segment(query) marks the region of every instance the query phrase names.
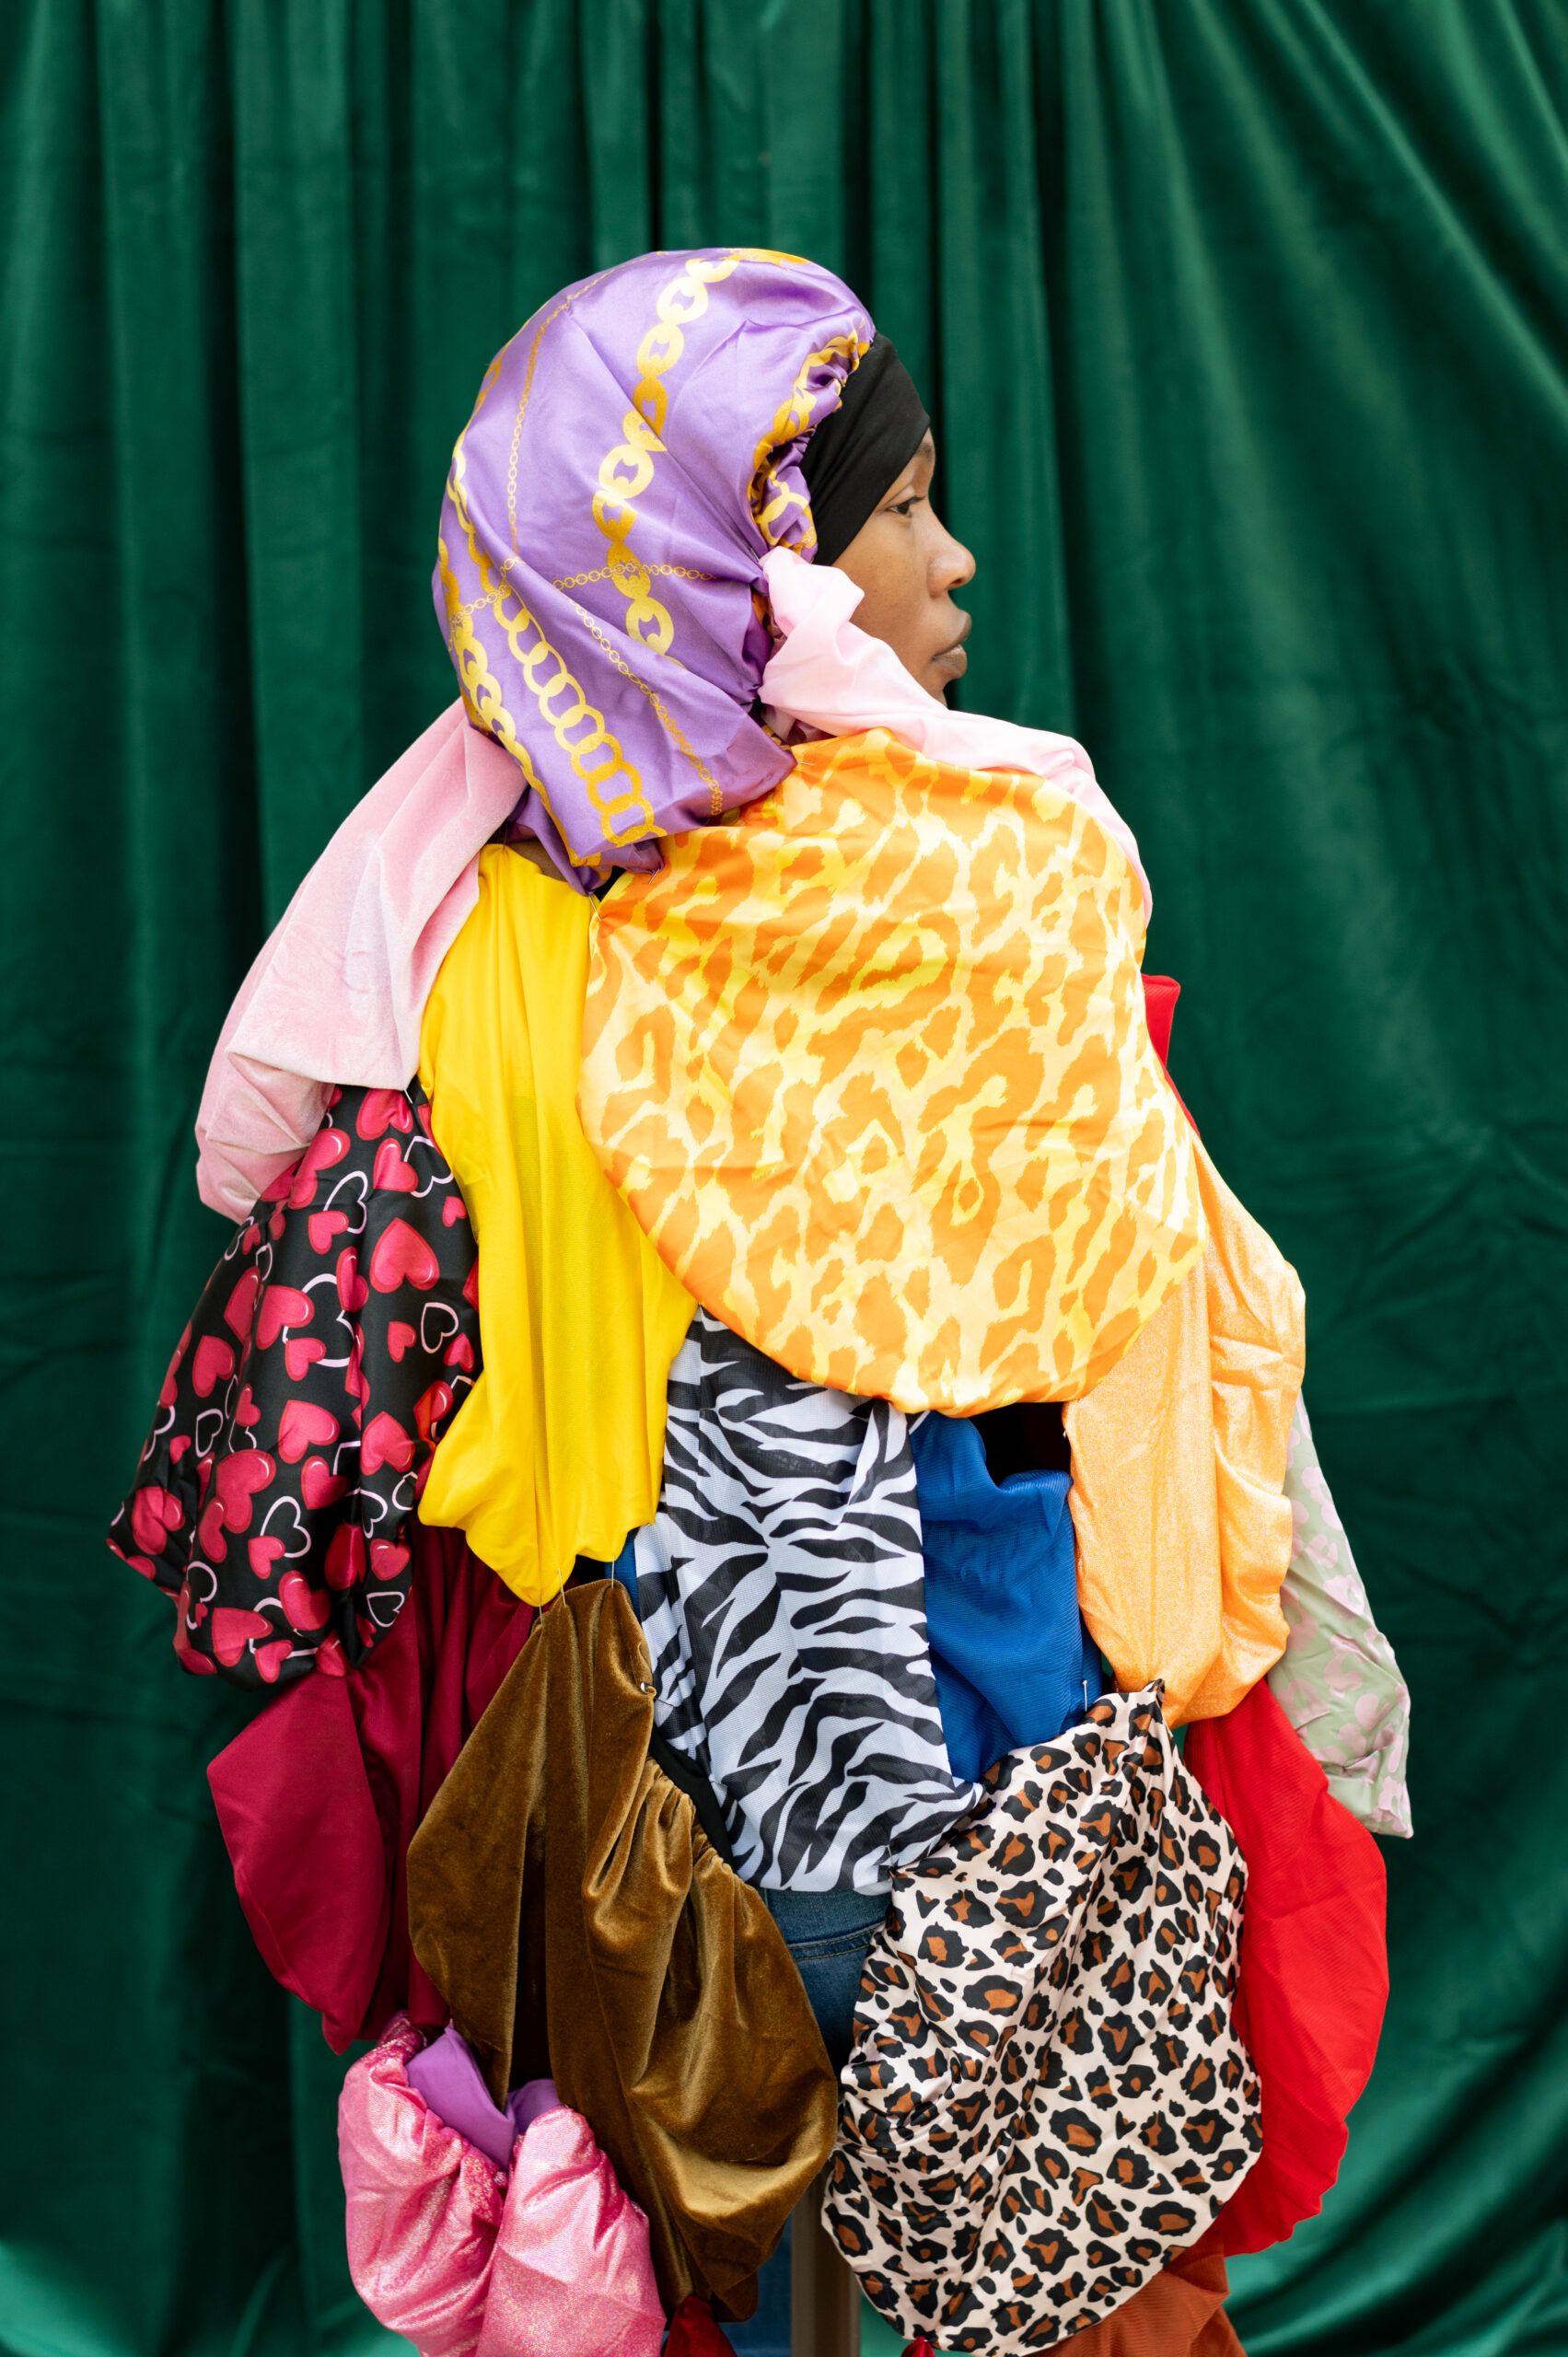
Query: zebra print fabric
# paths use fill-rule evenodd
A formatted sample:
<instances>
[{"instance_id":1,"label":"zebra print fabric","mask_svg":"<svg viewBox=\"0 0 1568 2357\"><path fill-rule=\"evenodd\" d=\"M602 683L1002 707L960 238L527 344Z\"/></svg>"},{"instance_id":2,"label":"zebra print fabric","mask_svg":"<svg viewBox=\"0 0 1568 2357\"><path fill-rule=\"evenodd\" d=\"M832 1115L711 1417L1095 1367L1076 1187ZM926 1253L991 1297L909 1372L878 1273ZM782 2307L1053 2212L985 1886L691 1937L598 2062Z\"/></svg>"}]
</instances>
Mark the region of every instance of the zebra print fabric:
<instances>
[{"instance_id":1,"label":"zebra print fabric","mask_svg":"<svg viewBox=\"0 0 1568 2357\"><path fill-rule=\"evenodd\" d=\"M764 1889L878 1891L888 1887L890 1865L919 1854L972 1805L978 1789L950 1773L926 1631L920 1515L905 1416L885 1401L852 1398L793 1377L701 1308L670 1372L662 1492L656 1521L635 1536L634 1561L639 1609L654 1666L658 1730L710 1777L726 1815L738 1872Z\"/></svg>"}]
</instances>

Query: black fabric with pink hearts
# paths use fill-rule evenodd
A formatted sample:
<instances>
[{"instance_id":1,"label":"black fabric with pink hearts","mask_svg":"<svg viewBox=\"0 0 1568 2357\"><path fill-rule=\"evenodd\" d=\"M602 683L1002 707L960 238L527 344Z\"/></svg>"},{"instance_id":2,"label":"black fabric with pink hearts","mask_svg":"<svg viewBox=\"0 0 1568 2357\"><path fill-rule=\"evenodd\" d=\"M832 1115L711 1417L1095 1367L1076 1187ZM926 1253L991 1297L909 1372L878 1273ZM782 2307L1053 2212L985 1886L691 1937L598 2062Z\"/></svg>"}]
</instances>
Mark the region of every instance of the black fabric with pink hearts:
<instances>
[{"instance_id":1,"label":"black fabric with pink hearts","mask_svg":"<svg viewBox=\"0 0 1568 2357\"><path fill-rule=\"evenodd\" d=\"M314 1668L343 1677L387 1633L408 1592L411 1552L404 1536L437 1441L481 1370L476 1246L459 1190L431 1134L427 1102L416 1080L408 1090L339 1089L304 1157L267 1190L215 1269L169 1366L134 1485L111 1527L110 1546L135 1569L179 1598L175 1650L187 1668L259 1688L283 1684Z\"/></svg>"}]
</instances>

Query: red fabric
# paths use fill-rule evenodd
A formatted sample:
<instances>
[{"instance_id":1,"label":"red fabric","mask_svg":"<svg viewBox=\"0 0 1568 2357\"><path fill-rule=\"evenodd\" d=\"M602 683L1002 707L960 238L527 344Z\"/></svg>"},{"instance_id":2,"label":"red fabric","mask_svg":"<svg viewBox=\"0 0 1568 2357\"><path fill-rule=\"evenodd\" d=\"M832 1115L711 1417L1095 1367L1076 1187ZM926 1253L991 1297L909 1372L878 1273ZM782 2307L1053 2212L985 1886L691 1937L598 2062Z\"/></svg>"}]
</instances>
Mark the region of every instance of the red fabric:
<instances>
[{"instance_id":1,"label":"red fabric","mask_svg":"<svg viewBox=\"0 0 1568 2357\"><path fill-rule=\"evenodd\" d=\"M1168 1050L1175 1011L1181 989L1181 984L1171 977L1144 973L1142 979L1145 1007L1145 1016L1150 1037L1177 1101L1196 1132L1196 1124L1168 1074Z\"/></svg>"},{"instance_id":2,"label":"red fabric","mask_svg":"<svg viewBox=\"0 0 1568 2357\"><path fill-rule=\"evenodd\" d=\"M309 1678L282 1693L212 1762L208 1774L241 1903L259 1948L277 1980L322 2014L324 2036L338 2053L356 2038L375 2038L400 2009L424 2026L445 2023L447 2007L411 1953L404 1867L409 1841L467 1737L519 1653L534 1615L470 1551L460 1535L413 1521L412 1590L389 1635L363 1666L347 1678Z\"/></svg>"},{"instance_id":3,"label":"red fabric","mask_svg":"<svg viewBox=\"0 0 1568 2357\"><path fill-rule=\"evenodd\" d=\"M694 2293L683 2298L671 2318L663 2357L736 2357L732 2343L714 2319L708 2303Z\"/></svg>"},{"instance_id":4,"label":"red fabric","mask_svg":"<svg viewBox=\"0 0 1568 2357\"><path fill-rule=\"evenodd\" d=\"M1169 1042L1175 1009L1182 986L1171 977L1145 973L1142 976L1147 1026L1152 1042L1163 1065L1167 1063Z\"/></svg>"},{"instance_id":5,"label":"red fabric","mask_svg":"<svg viewBox=\"0 0 1568 2357\"><path fill-rule=\"evenodd\" d=\"M1265 1681L1260 1681L1228 1716L1191 1723L1186 1741L1185 1764L1232 1829L1249 1868L1236 2016L1261 2082L1262 2154L1195 2249L1236 2255L1269 2247L1320 2209L1323 2193L1334 2181L1347 2139L1346 2119L1373 2067L1388 1991L1384 1863L1375 1839L1330 1794L1322 1770L1308 1753Z\"/></svg>"}]
</instances>

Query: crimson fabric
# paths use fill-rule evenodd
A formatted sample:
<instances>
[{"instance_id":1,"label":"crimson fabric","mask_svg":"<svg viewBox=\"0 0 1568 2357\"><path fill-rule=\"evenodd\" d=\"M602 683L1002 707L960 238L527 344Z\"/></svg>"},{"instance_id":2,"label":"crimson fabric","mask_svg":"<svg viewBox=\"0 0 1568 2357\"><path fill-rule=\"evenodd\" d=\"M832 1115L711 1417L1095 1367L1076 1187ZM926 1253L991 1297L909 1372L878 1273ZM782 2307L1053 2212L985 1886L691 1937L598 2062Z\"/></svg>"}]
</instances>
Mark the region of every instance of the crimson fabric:
<instances>
[{"instance_id":1,"label":"crimson fabric","mask_svg":"<svg viewBox=\"0 0 1568 2357\"><path fill-rule=\"evenodd\" d=\"M1162 1063L1167 1063L1173 1021L1181 985L1171 977L1145 972L1142 977L1147 1025L1152 1043Z\"/></svg>"},{"instance_id":2,"label":"crimson fabric","mask_svg":"<svg viewBox=\"0 0 1568 2357\"><path fill-rule=\"evenodd\" d=\"M353 1678L308 1679L282 1694L215 1759L207 1771L241 1902L260 1950L277 1980L321 2014L323 2033L335 2052L379 2034L394 2013L406 2009L417 2024L439 2026L448 2018L446 2004L413 1956L409 1941L406 1877L407 1847L432 1799L521 1649L534 1615L467 1547L459 1533L429 1527L413 1521L412 1596L386 1642Z\"/></svg>"},{"instance_id":3,"label":"crimson fabric","mask_svg":"<svg viewBox=\"0 0 1568 2357\"><path fill-rule=\"evenodd\" d=\"M696 2294L689 2294L679 2304L671 2318L663 2357L734 2357L733 2344L713 2316L709 2304Z\"/></svg>"},{"instance_id":4,"label":"crimson fabric","mask_svg":"<svg viewBox=\"0 0 1568 2357\"><path fill-rule=\"evenodd\" d=\"M1346 2119L1372 2072L1388 1994L1384 1863L1376 1840L1330 1795L1323 1771L1307 1750L1266 1682L1260 1681L1229 1715L1192 1723L1186 1740L1185 1765L1231 1827L1249 1868L1235 2017L1261 2081L1263 2154L1196 2248L1233 2256L1267 2248L1319 2211L1346 2146Z\"/></svg>"}]
</instances>

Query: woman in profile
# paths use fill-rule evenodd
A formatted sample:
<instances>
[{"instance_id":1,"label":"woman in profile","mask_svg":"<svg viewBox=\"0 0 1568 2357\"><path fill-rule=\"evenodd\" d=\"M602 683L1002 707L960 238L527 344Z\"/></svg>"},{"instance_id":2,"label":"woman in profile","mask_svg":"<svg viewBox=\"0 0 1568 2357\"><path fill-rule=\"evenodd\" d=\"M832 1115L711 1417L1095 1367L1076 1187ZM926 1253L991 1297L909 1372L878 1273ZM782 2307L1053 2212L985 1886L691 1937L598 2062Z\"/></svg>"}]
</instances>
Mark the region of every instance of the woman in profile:
<instances>
[{"instance_id":1,"label":"woman in profile","mask_svg":"<svg viewBox=\"0 0 1568 2357\"><path fill-rule=\"evenodd\" d=\"M1224 2254L1287 2230L1338 2165L1346 2084L1369 2068L1380 2000L1373 1940L1337 2078L1288 2200L1271 2177L1270 2092L1295 2071L1290 2032L1237 2000L1241 1890L1270 1887L1236 1779L1324 1781L1265 1683L1312 1608L1291 1602L1292 1490L1321 1483L1301 1411L1301 1288L1210 1165L1162 1069L1173 992L1141 981L1149 892L1135 844L1073 740L947 708L964 667L970 557L935 514L931 421L895 350L830 272L771 252L648 254L564 290L499 354L452 458L435 587L460 695L345 821L253 966L219 1042L198 1123L202 1195L239 1225L178 1353L114 1545L176 1598L181 1661L277 1694L213 1776L243 1897L274 1971L320 2007L335 2043L397 2031L374 2100L424 2108L459 2141L487 2105L503 2165L563 2107L648 2223L657 2301L627 2294L625 2347L695 2301L744 2316L756 2267L839 2133L829 2218L879 2308L943 2348L1225 2348ZM1365 1758L1321 1752L1336 1801L1378 1829L1402 1830L1403 1692L1365 1614L1348 1639L1378 1708L1358 1719ZM328 1717L377 1793L357 1915L301 1780ZM1144 1989L1109 2114L1063 2023L1116 2021L1116 1975ZM360 2160L356 2278L379 2315L433 2349L379 2260L386 2213ZM1349 1817L1330 1902L1361 1936L1376 1854ZM1185 1841L1187 1896L1115 1898ZM1210 2003L1201 2090L1182 1978ZM433 2074L460 2047L468 2096ZM1201 1724L1184 1770L1168 1730Z\"/></svg>"}]
</instances>

